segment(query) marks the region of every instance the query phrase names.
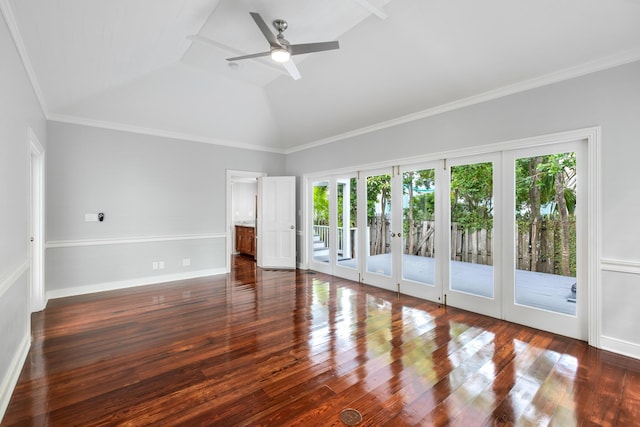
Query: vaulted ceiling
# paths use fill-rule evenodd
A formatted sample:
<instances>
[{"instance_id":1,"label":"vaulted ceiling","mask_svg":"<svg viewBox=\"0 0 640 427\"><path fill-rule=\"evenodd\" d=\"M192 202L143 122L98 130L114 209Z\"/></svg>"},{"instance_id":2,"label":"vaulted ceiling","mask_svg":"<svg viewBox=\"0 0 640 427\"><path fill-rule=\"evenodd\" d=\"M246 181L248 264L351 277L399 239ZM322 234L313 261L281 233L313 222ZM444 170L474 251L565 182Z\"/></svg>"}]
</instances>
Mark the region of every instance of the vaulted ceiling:
<instances>
[{"instance_id":1,"label":"vaulted ceiling","mask_svg":"<svg viewBox=\"0 0 640 427\"><path fill-rule=\"evenodd\" d=\"M0 4L48 119L87 124L207 142L285 153L374 127L506 94L640 59L640 0L122 0L0 0ZM338 40L341 49L292 57L303 78L294 81L284 68L267 57L237 62L233 67L225 58L268 50L269 45L248 12L259 12L268 24L278 17L289 21L285 36L293 44Z\"/></svg>"}]
</instances>

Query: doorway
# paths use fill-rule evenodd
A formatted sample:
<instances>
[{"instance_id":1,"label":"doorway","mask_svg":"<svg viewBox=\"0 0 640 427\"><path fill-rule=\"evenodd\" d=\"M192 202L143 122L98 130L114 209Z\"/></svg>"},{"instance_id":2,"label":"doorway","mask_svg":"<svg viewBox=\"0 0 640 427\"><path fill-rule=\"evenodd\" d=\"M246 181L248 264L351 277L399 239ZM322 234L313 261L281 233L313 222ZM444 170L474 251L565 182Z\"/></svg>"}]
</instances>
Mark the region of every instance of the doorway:
<instances>
[{"instance_id":1,"label":"doorway","mask_svg":"<svg viewBox=\"0 0 640 427\"><path fill-rule=\"evenodd\" d=\"M236 252L236 226L241 227L241 232L243 233L254 231L246 234L245 239L254 249L254 259L258 249L255 243L255 231L257 211L258 210L257 201L258 188L257 179L266 176L266 173L249 171L227 170L227 218L226 223L227 231L227 254L226 271L231 272L232 258ZM249 242L250 234L253 234L253 242Z\"/></svg>"}]
</instances>

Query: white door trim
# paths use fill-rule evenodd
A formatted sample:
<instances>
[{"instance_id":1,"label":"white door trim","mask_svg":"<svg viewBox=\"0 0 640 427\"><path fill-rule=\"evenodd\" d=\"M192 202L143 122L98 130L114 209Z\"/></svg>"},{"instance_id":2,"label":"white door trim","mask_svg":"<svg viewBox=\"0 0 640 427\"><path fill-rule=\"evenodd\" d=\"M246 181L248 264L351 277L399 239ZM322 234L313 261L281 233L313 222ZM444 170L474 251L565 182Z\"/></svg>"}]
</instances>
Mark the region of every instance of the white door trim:
<instances>
[{"instance_id":1,"label":"white door trim","mask_svg":"<svg viewBox=\"0 0 640 427\"><path fill-rule=\"evenodd\" d=\"M30 174L30 234L27 239L31 240L30 255L30 303L32 312L42 311L47 305L44 282L45 249L44 240L45 236L44 231L45 194L44 185L45 157L45 150L33 130L29 128L27 137L29 150Z\"/></svg>"}]
</instances>

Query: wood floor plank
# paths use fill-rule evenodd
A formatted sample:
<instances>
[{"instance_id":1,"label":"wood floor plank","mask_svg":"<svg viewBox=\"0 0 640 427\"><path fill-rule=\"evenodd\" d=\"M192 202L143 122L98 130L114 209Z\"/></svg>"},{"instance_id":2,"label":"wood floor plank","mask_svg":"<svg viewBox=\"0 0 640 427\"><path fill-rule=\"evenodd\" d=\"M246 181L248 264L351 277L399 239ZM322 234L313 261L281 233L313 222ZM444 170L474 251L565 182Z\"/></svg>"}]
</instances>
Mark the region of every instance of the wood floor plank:
<instances>
[{"instance_id":1,"label":"wood floor plank","mask_svg":"<svg viewBox=\"0 0 640 427\"><path fill-rule=\"evenodd\" d=\"M225 426L342 425L338 416L344 408L354 408L363 415L362 426L450 425L454 426L507 425L608 425L631 426L640 424L640 361L595 349L582 342L319 273L261 270L245 257L236 257L231 274L53 300L44 311L32 316L33 343L1 426L149 426Z\"/></svg>"}]
</instances>

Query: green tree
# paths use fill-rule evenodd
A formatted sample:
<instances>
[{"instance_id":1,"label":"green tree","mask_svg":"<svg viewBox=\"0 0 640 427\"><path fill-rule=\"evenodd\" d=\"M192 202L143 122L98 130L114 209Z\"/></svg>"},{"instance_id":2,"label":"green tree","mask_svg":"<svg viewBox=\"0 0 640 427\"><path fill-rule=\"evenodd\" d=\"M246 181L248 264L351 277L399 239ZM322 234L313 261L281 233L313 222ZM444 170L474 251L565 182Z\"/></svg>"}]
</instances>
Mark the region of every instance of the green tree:
<instances>
[{"instance_id":1,"label":"green tree","mask_svg":"<svg viewBox=\"0 0 640 427\"><path fill-rule=\"evenodd\" d=\"M433 220L434 206L434 201L433 192L435 188L435 172L432 168L424 170L407 172L403 173L403 190L404 194L408 195L408 206L405 210L404 215L406 219L404 223L403 230L407 244L405 249L407 253L415 254L416 234L416 224L421 224L425 221L429 220Z\"/></svg>"},{"instance_id":2,"label":"green tree","mask_svg":"<svg viewBox=\"0 0 640 427\"><path fill-rule=\"evenodd\" d=\"M314 183L313 190L313 215L314 225L329 225L329 211L328 190L328 186L326 182L321 183Z\"/></svg>"},{"instance_id":3,"label":"green tree","mask_svg":"<svg viewBox=\"0 0 640 427\"><path fill-rule=\"evenodd\" d=\"M575 250L571 250L575 240L571 226L570 219L574 216L576 203L575 183L576 173L576 163L575 152L557 154L518 159L516 163L516 214L520 231L529 231L531 236L531 270L536 271L539 257L538 228L542 218L540 211L541 207L547 205L554 205L550 218L560 223L560 257L558 261L560 274L569 275L575 271Z\"/></svg>"},{"instance_id":4,"label":"green tree","mask_svg":"<svg viewBox=\"0 0 640 427\"><path fill-rule=\"evenodd\" d=\"M571 233L569 217L574 215L575 211L575 203L576 199L575 194L576 160L575 152L550 155L546 157L547 162L540 164L539 170L544 173L548 180L553 179L554 189L555 211L559 218L561 230L560 235L561 256L560 263L560 274L567 276L571 275L571 256L572 252L570 246Z\"/></svg>"},{"instance_id":5,"label":"green tree","mask_svg":"<svg viewBox=\"0 0 640 427\"><path fill-rule=\"evenodd\" d=\"M460 224L463 228L476 230L483 229L491 230L493 226L493 166L491 162L473 164L451 167L451 221Z\"/></svg>"},{"instance_id":6,"label":"green tree","mask_svg":"<svg viewBox=\"0 0 640 427\"><path fill-rule=\"evenodd\" d=\"M387 244L386 238L388 225L387 224L387 208L391 199L391 177L388 173L383 175L367 176L367 214L373 237L370 242L372 255L385 253ZM373 230L374 220L376 216L376 203L380 206L380 214L379 223L376 230Z\"/></svg>"}]
</instances>

